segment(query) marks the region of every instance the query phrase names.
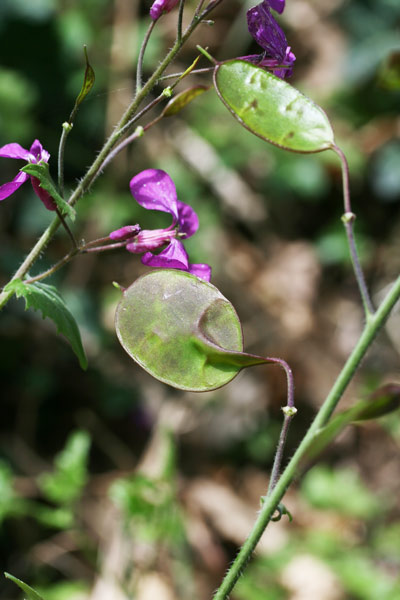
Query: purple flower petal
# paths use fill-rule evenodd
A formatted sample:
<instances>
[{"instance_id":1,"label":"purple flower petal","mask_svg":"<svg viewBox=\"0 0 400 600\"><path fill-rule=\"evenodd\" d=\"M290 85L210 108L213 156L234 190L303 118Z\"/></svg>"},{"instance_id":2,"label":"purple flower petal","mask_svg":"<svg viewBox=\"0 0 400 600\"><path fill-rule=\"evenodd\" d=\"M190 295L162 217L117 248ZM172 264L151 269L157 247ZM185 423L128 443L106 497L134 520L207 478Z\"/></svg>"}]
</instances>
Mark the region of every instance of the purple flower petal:
<instances>
[{"instance_id":1,"label":"purple flower petal","mask_svg":"<svg viewBox=\"0 0 400 600\"><path fill-rule=\"evenodd\" d=\"M265 1L247 11L247 19L249 32L255 40L263 49L267 53L269 57L277 60L281 62L285 57L287 45L287 41L284 33L270 12L268 1L264 0Z\"/></svg>"},{"instance_id":2,"label":"purple flower petal","mask_svg":"<svg viewBox=\"0 0 400 600\"><path fill-rule=\"evenodd\" d=\"M30 155L29 151L23 148L17 143L10 143L0 148L0 157L3 157L15 159L22 159L28 161Z\"/></svg>"},{"instance_id":3,"label":"purple flower petal","mask_svg":"<svg viewBox=\"0 0 400 600\"><path fill-rule=\"evenodd\" d=\"M289 77L292 75L293 69L292 65L296 61L296 57L292 51L290 46L287 46L285 57L281 64L285 65L289 68L284 68L274 69L273 72L277 77L282 78ZM263 66L263 61L261 61L261 65Z\"/></svg>"},{"instance_id":4,"label":"purple flower petal","mask_svg":"<svg viewBox=\"0 0 400 600\"><path fill-rule=\"evenodd\" d=\"M211 268L208 264L200 263L198 264L189 264L189 272L206 281L210 281L211 277Z\"/></svg>"},{"instance_id":5,"label":"purple flower petal","mask_svg":"<svg viewBox=\"0 0 400 600\"><path fill-rule=\"evenodd\" d=\"M126 226L114 231L109 234L109 239L117 241L122 241L127 240L137 235L140 231L140 225L131 225L130 226Z\"/></svg>"},{"instance_id":6,"label":"purple flower petal","mask_svg":"<svg viewBox=\"0 0 400 600\"><path fill-rule=\"evenodd\" d=\"M182 243L175 239L172 239L170 243L160 254L156 255L149 252L143 255L141 260L143 264L153 267L166 268L173 268L188 271L189 267L188 256Z\"/></svg>"},{"instance_id":7,"label":"purple flower petal","mask_svg":"<svg viewBox=\"0 0 400 600\"><path fill-rule=\"evenodd\" d=\"M197 215L195 211L188 205L178 200L177 204L178 206L178 225L179 233L185 234L185 237L188 238L192 236L199 228L199 220Z\"/></svg>"},{"instance_id":8,"label":"purple flower petal","mask_svg":"<svg viewBox=\"0 0 400 600\"><path fill-rule=\"evenodd\" d=\"M158 249L167 243L170 243L177 233L173 230L163 229L156 229L152 230L141 230L138 234L131 242L127 243L126 248L129 252L137 254Z\"/></svg>"},{"instance_id":9,"label":"purple flower petal","mask_svg":"<svg viewBox=\"0 0 400 600\"><path fill-rule=\"evenodd\" d=\"M163 12L169 12L178 4L179 0L155 0L152 5L150 9L150 16L153 20L157 20Z\"/></svg>"},{"instance_id":10,"label":"purple flower petal","mask_svg":"<svg viewBox=\"0 0 400 600\"><path fill-rule=\"evenodd\" d=\"M48 210L55 211L57 207L56 203L48 192L40 186L40 180L35 177L31 176L30 179L35 193L43 203Z\"/></svg>"},{"instance_id":11,"label":"purple flower petal","mask_svg":"<svg viewBox=\"0 0 400 600\"><path fill-rule=\"evenodd\" d=\"M29 175L23 172L19 172L15 178L10 182L3 184L0 188L0 201L3 200L11 195L25 182L29 179ZM9 144L10 146L15 144Z\"/></svg>"},{"instance_id":12,"label":"purple flower petal","mask_svg":"<svg viewBox=\"0 0 400 600\"><path fill-rule=\"evenodd\" d=\"M282 14L283 11L285 7L285 0L265 0L265 1L269 6L270 8L274 10L280 14Z\"/></svg>"},{"instance_id":13,"label":"purple flower petal","mask_svg":"<svg viewBox=\"0 0 400 600\"><path fill-rule=\"evenodd\" d=\"M29 153L30 153L29 159L32 163L36 164L42 160L47 163L50 157L50 155L47 150L44 150L42 145L38 139L36 139L31 146Z\"/></svg>"},{"instance_id":14,"label":"purple flower petal","mask_svg":"<svg viewBox=\"0 0 400 600\"><path fill-rule=\"evenodd\" d=\"M132 195L140 205L147 209L156 210L169 213L174 217L173 226L178 222L178 210L177 197L175 185L167 173L162 170L148 169L133 177L130 182L130 187Z\"/></svg>"}]
</instances>

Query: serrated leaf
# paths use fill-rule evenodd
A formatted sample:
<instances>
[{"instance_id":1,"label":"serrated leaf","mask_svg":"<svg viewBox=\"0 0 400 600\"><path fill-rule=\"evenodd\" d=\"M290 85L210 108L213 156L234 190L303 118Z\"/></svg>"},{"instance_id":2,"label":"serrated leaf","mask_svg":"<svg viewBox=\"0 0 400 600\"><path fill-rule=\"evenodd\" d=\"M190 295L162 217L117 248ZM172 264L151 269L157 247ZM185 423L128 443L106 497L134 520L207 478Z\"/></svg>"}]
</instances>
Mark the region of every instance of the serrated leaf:
<instances>
[{"instance_id":1,"label":"serrated leaf","mask_svg":"<svg viewBox=\"0 0 400 600\"><path fill-rule=\"evenodd\" d=\"M331 148L334 143L334 135L329 121L324 111L317 105L288 83L254 64L241 60L232 60L218 65L214 72L214 84L219 97L240 124L259 137L273 144L288 150L305 153L317 152Z\"/></svg>"},{"instance_id":2,"label":"serrated leaf","mask_svg":"<svg viewBox=\"0 0 400 600\"><path fill-rule=\"evenodd\" d=\"M49 167L47 163L42 162L35 164L29 163L19 170L37 178L40 182L40 186L48 192L56 204L61 213L68 216L73 220L75 219L76 212L61 196L58 192L52 179L49 172Z\"/></svg>"},{"instance_id":3,"label":"serrated leaf","mask_svg":"<svg viewBox=\"0 0 400 600\"><path fill-rule=\"evenodd\" d=\"M26 596L26 600L43 600L43 598L32 588L30 586L19 579L10 574L6 572L4 574L6 578L12 581L23 591Z\"/></svg>"},{"instance_id":4,"label":"serrated leaf","mask_svg":"<svg viewBox=\"0 0 400 600\"><path fill-rule=\"evenodd\" d=\"M209 89L209 86L198 85L188 89L178 94L170 100L162 112L162 116L167 117L172 116L180 112L184 108L192 101L198 96L202 94Z\"/></svg>"},{"instance_id":5,"label":"serrated leaf","mask_svg":"<svg viewBox=\"0 0 400 600\"><path fill-rule=\"evenodd\" d=\"M79 360L82 369L86 369L88 364L84 349L83 348L79 329L73 316L55 287L38 282L27 284L17 279L12 281L5 287L5 291L12 291L18 298L23 297L25 300L25 309L31 308L42 311L43 318L48 317L54 322L57 328L57 332L63 334L70 343L73 350Z\"/></svg>"},{"instance_id":6,"label":"serrated leaf","mask_svg":"<svg viewBox=\"0 0 400 600\"><path fill-rule=\"evenodd\" d=\"M207 391L223 386L234 378L243 367L271 362L263 358L243 353L243 341L240 321L233 306L215 286L184 271L163 269L151 272L141 277L124 292L116 313L116 329L119 340L129 355L154 377L176 388L193 391Z\"/></svg>"},{"instance_id":7,"label":"serrated leaf","mask_svg":"<svg viewBox=\"0 0 400 600\"><path fill-rule=\"evenodd\" d=\"M396 384L388 384L383 386L370 395L368 399L361 401L351 408L333 417L329 423L317 431L310 443L309 449L307 452L307 460L312 459L325 449L329 443L341 433L347 425L361 421L379 418L400 408L400 385Z\"/></svg>"},{"instance_id":8,"label":"serrated leaf","mask_svg":"<svg viewBox=\"0 0 400 600\"><path fill-rule=\"evenodd\" d=\"M74 109L73 110L73 115L79 106L90 92L95 82L95 75L94 71L89 62L87 50L87 46L84 46L84 51L86 63L86 67L85 71L83 84L80 92L76 100ZM70 117L70 123L74 119Z\"/></svg>"}]
</instances>

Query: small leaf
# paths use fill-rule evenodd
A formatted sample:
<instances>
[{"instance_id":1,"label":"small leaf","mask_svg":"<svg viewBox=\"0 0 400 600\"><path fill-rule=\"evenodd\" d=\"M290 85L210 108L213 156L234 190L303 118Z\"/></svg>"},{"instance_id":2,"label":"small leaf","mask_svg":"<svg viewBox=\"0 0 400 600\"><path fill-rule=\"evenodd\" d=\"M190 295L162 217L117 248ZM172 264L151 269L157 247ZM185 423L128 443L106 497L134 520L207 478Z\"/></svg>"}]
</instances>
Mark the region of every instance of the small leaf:
<instances>
[{"instance_id":1,"label":"small leaf","mask_svg":"<svg viewBox=\"0 0 400 600\"><path fill-rule=\"evenodd\" d=\"M207 391L223 386L234 378L243 367L271 362L267 359L243 353L243 341L240 321L233 306L219 291L215 286L184 271L163 269L151 272L140 278L125 290L116 311L116 329L119 340L129 355L154 377L176 388L194 391Z\"/></svg>"},{"instance_id":2,"label":"small leaf","mask_svg":"<svg viewBox=\"0 0 400 600\"><path fill-rule=\"evenodd\" d=\"M170 100L162 112L162 116L167 117L172 116L180 112L188 104L197 97L209 89L208 86L199 85L188 89L178 94Z\"/></svg>"},{"instance_id":3,"label":"small leaf","mask_svg":"<svg viewBox=\"0 0 400 600\"><path fill-rule=\"evenodd\" d=\"M360 421L375 419L390 413L400 408L400 385L396 384L388 384L383 386L370 395L368 399L361 401L351 408L333 417L328 424L317 431L310 444L307 454L307 460L312 459L325 449L328 444L341 433L348 424Z\"/></svg>"},{"instance_id":4,"label":"small leaf","mask_svg":"<svg viewBox=\"0 0 400 600\"><path fill-rule=\"evenodd\" d=\"M12 581L23 591L26 596L26 600L43 600L43 599L35 590L25 583L17 578L10 574L5 572L4 574L6 578L10 579Z\"/></svg>"},{"instance_id":5,"label":"small leaf","mask_svg":"<svg viewBox=\"0 0 400 600\"><path fill-rule=\"evenodd\" d=\"M191 74L191 73L196 67L201 57L202 56L198 55L193 62L180 76L177 80L177 81L181 81L183 79L187 76Z\"/></svg>"},{"instance_id":6,"label":"small leaf","mask_svg":"<svg viewBox=\"0 0 400 600\"><path fill-rule=\"evenodd\" d=\"M79 106L90 92L95 82L95 75L94 71L89 62L86 44L84 47L84 51L86 63L86 67L85 71L83 84L80 92L76 100L75 105L70 117L70 122L72 122L74 116Z\"/></svg>"},{"instance_id":7,"label":"small leaf","mask_svg":"<svg viewBox=\"0 0 400 600\"><path fill-rule=\"evenodd\" d=\"M79 329L75 320L62 298L59 294L55 287L38 282L29 285L18 279L14 279L3 289L14 292L17 298L23 297L25 300L25 309L31 308L42 311L43 318L48 317L54 322L57 327L57 332L62 334L67 338L71 345L74 352L78 358L82 369L86 369L88 364L84 349L83 348Z\"/></svg>"},{"instance_id":8,"label":"small leaf","mask_svg":"<svg viewBox=\"0 0 400 600\"><path fill-rule=\"evenodd\" d=\"M37 164L28 164L19 170L37 178L40 182L40 186L48 192L56 204L61 213L67 215L73 220L75 219L76 212L61 196L58 192L54 183L51 178L49 171L49 167L47 163L42 162Z\"/></svg>"},{"instance_id":9,"label":"small leaf","mask_svg":"<svg viewBox=\"0 0 400 600\"><path fill-rule=\"evenodd\" d=\"M233 115L243 126L256 135L273 144L288 150L305 153L322 151L331 148L334 143L333 131L326 115L321 108L288 83L277 77L260 67L242 60L234 60L219 64L214 71L214 83L219 97Z\"/></svg>"},{"instance_id":10,"label":"small leaf","mask_svg":"<svg viewBox=\"0 0 400 600\"><path fill-rule=\"evenodd\" d=\"M38 485L46 498L56 504L63 506L67 506L76 501L80 496L88 478L87 471L87 465L90 447L90 437L86 431L77 430L70 435L63 449L56 457L54 463L54 471L42 474L38 479Z\"/></svg>"}]
</instances>

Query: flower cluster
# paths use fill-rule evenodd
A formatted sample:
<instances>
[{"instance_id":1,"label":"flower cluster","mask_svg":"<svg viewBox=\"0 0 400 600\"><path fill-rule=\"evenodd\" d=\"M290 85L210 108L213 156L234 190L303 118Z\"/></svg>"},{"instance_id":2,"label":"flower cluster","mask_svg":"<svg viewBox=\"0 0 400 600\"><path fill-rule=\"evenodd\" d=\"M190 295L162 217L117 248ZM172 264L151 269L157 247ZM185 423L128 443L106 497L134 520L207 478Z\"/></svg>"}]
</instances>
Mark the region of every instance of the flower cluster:
<instances>
[{"instance_id":1,"label":"flower cluster","mask_svg":"<svg viewBox=\"0 0 400 600\"><path fill-rule=\"evenodd\" d=\"M272 68L274 74L278 77L283 78L292 74L292 68L296 58L288 44L284 33L271 13L271 9L281 14L285 7L285 0L264 0L260 4L248 10L247 15L248 28L251 35L264 51L262 55L252 55L241 58L263 67Z\"/></svg>"},{"instance_id":2,"label":"flower cluster","mask_svg":"<svg viewBox=\"0 0 400 600\"><path fill-rule=\"evenodd\" d=\"M179 0L155 0L152 5L150 9L150 16L154 21L158 19L164 12L169 12L178 4Z\"/></svg>"},{"instance_id":3,"label":"flower cluster","mask_svg":"<svg viewBox=\"0 0 400 600\"><path fill-rule=\"evenodd\" d=\"M43 162L48 163L50 155L43 147L39 140L35 139L29 150L23 148L17 143L10 143L0 148L0 157L25 160L27 163L36 164ZM20 171L13 180L0 186L0 201L10 196L25 182L30 179L34 190L36 194L40 199L48 210L56 211L56 205L47 191L40 187L39 180L36 178Z\"/></svg>"},{"instance_id":4,"label":"flower cluster","mask_svg":"<svg viewBox=\"0 0 400 600\"><path fill-rule=\"evenodd\" d=\"M142 263L148 266L162 268L172 268L187 271L209 282L211 275L211 267L206 264L190 264L186 250L180 240L191 237L197 230L199 226L197 214L190 206L178 200L175 185L167 173L162 170L148 169L133 177L130 182L130 190L136 201L143 207L150 210L157 210L171 214L173 220L170 226L164 229L142 230L137 234L137 226L126 226L112 232L108 237L112 240L118 242L126 240L126 248L129 252L137 254L145 253L142 257ZM152 251L160 248L168 244L160 253L153 255Z\"/></svg>"}]
</instances>

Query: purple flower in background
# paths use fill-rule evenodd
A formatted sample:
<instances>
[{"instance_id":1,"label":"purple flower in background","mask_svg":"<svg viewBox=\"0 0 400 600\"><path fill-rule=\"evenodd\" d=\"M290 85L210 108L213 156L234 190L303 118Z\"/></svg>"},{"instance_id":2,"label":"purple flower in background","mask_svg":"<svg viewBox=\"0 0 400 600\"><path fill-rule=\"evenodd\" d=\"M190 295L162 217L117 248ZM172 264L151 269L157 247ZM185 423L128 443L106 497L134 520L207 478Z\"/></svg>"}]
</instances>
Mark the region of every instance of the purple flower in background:
<instances>
[{"instance_id":1,"label":"purple flower in background","mask_svg":"<svg viewBox=\"0 0 400 600\"><path fill-rule=\"evenodd\" d=\"M162 211L172 215L172 223L168 228L151 230L142 230L137 234L137 226L126 226L113 232L108 236L115 241L127 241L126 248L130 253L145 253L142 258L142 263L148 266L162 268L172 268L187 271L209 282L211 275L211 267L206 264L189 264L187 253L180 239L190 238L197 230L199 226L198 218L194 210L188 205L178 200L174 183L167 173L162 170L148 169L133 177L130 183L131 193L138 203L146 209ZM151 252L161 247L168 244L158 255Z\"/></svg>"},{"instance_id":2,"label":"purple flower in background","mask_svg":"<svg viewBox=\"0 0 400 600\"><path fill-rule=\"evenodd\" d=\"M36 164L41 161L48 163L50 155L42 146L39 140L35 139L29 150L24 149L17 143L10 143L0 148L0 157L25 160L28 163ZM44 204L48 210L56 210L56 205L47 191L40 187L38 179L25 173L20 171L13 180L0 186L0 201L10 196L25 182L30 179L34 190L36 194Z\"/></svg>"},{"instance_id":3,"label":"purple flower in background","mask_svg":"<svg viewBox=\"0 0 400 600\"><path fill-rule=\"evenodd\" d=\"M265 0L247 11L247 17L248 28L251 35L264 51L262 58L256 55L247 56L242 58L260 66L268 68L272 68L278 65L283 65L289 68L283 68L273 69L273 73L278 77L283 78L292 74L292 66L296 58L288 44L284 33L272 15L270 9L274 10L280 14L283 12L285 5L285 0Z\"/></svg>"},{"instance_id":4,"label":"purple flower in background","mask_svg":"<svg viewBox=\"0 0 400 600\"><path fill-rule=\"evenodd\" d=\"M169 12L178 4L179 0L155 0L152 5L150 9L150 16L152 20L156 20L160 17L163 12Z\"/></svg>"}]
</instances>

